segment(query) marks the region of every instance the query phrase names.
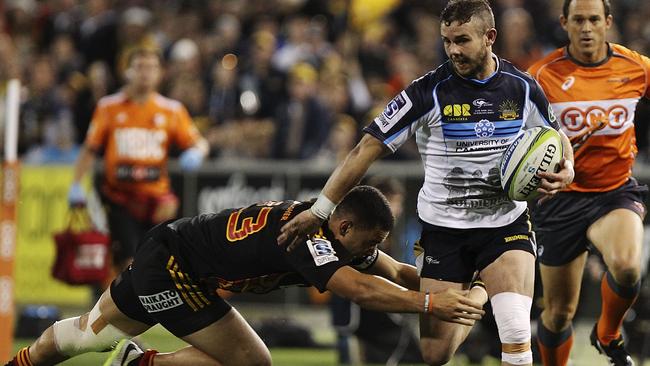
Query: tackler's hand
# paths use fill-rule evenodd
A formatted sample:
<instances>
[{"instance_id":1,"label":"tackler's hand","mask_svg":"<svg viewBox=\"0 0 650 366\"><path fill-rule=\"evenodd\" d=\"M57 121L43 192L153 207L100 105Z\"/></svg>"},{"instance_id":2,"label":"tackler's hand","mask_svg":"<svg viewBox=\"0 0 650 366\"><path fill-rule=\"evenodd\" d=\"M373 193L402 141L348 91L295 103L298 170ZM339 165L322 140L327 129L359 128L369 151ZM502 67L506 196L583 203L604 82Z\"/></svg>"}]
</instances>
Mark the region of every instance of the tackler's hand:
<instances>
[{"instance_id":1,"label":"tackler's hand","mask_svg":"<svg viewBox=\"0 0 650 366\"><path fill-rule=\"evenodd\" d=\"M431 298L432 304L432 309L431 313L438 318L445 321L471 326L473 325L475 321L480 320L485 313L481 304L467 297L468 290L456 290L450 288L438 293L432 294Z\"/></svg>"},{"instance_id":2,"label":"tackler's hand","mask_svg":"<svg viewBox=\"0 0 650 366\"><path fill-rule=\"evenodd\" d=\"M542 179L541 184L537 191L543 195L539 201L540 203L545 201L564 189L573 181L575 174L573 167L573 162L572 162L563 158L560 162L560 170L556 173L546 172L542 172L537 175Z\"/></svg>"},{"instance_id":3,"label":"tackler's hand","mask_svg":"<svg viewBox=\"0 0 650 366\"><path fill-rule=\"evenodd\" d=\"M323 220L319 218L310 211L312 210L306 210L297 215L288 222L281 228L281 232L277 239L278 245L285 245L287 251L291 251L296 247L309 235L315 233L322 224Z\"/></svg>"}]
</instances>

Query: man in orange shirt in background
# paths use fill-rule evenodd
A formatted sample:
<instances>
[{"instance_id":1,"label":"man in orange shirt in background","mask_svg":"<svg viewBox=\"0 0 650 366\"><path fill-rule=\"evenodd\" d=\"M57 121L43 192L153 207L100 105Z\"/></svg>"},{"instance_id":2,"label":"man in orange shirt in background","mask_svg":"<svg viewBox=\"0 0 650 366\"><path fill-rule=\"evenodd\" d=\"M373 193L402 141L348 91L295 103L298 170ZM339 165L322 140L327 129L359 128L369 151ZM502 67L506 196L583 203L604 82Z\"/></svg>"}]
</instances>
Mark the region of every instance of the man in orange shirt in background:
<instances>
[{"instance_id":1,"label":"man in orange shirt in background","mask_svg":"<svg viewBox=\"0 0 650 366\"><path fill-rule=\"evenodd\" d=\"M171 192L167 168L168 153L172 143L183 150L179 160L181 167L185 170L197 170L208 153L208 144L198 132L184 106L179 102L160 95L156 91L162 76L162 58L156 50L147 48L133 50L128 59L128 68L125 72L126 84L118 93L104 97L98 103L91 122L85 142L75 167L74 180L69 192L68 199L71 206L85 204L85 195L80 184L82 177L93 166L97 153L104 151L104 180L101 186L101 195L106 206L109 230L112 238L113 265L118 273L130 263L139 240L154 224L176 217L178 205L177 197Z\"/></svg>"},{"instance_id":2,"label":"man in orange shirt in background","mask_svg":"<svg viewBox=\"0 0 650 366\"><path fill-rule=\"evenodd\" d=\"M633 305L639 292L643 229L642 220L646 212L644 202L648 188L636 182L630 173L637 152L633 120L639 98L650 97L649 86L650 59L622 46L606 42L606 33L613 23L609 0L565 0L561 24L568 33L571 44L555 51L531 67L529 71L543 88L563 130L573 143L575 161L575 178L566 190L539 205L533 216L539 247L540 271L544 289L544 308L538 330L541 355L545 365L567 365L573 340L571 322L575 314L588 248L595 247L600 253L608 269L601 282L602 307L600 316L590 336L592 345L609 359L610 365L634 365L625 348L620 329L627 310Z\"/></svg>"}]
</instances>

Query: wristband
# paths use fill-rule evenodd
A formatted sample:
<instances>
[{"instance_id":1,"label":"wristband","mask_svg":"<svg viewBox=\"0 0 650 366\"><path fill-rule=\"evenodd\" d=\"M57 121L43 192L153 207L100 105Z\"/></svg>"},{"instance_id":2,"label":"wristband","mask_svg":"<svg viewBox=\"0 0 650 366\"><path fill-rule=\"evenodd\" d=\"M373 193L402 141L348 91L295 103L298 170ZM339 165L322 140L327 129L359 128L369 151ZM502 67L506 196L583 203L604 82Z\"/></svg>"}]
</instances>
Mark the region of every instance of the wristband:
<instances>
[{"instance_id":1,"label":"wristband","mask_svg":"<svg viewBox=\"0 0 650 366\"><path fill-rule=\"evenodd\" d=\"M336 204L329 200L325 195L321 193L317 199L311 207L310 210L314 215L323 220L327 220L335 208Z\"/></svg>"},{"instance_id":2,"label":"wristband","mask_svg":"<svg viewBox=\"0 0 650 366\"><path fill-rule=\"evenodd\" d=\"M426 291L424 301L424 313L429 313L431 312L429 308L432 307L432 303L430 300L430 292L428 291Z\"/></svg>"}]
</instances>

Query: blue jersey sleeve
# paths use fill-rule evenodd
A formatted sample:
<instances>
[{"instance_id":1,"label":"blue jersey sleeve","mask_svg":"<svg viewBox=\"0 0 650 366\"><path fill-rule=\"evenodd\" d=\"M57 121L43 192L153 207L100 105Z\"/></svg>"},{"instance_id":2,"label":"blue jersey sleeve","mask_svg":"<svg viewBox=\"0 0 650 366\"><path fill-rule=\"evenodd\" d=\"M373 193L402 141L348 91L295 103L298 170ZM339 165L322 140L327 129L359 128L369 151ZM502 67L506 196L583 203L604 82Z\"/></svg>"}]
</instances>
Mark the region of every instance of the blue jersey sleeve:
<instances>
[{"instance_id":1,"label":"blue jersey sleeve","mask_svg":"<svg viewBox=\"0 0 650 366\"><path fill-rule=\"evenodd\" d=\"M434 101L430 83L432 72L412 82L406 89L402 91L390 101L382 112L368 126L364 128L364 132L370 134L381 141L394 152L411 137L421 125L424 116L434 108Z\"/></svg>"},{"instance_id":2,"label":"blue jersey sleeve","mask_svg":"<svg viewBox=\"0 0 650 366\"><path fill-rule=\"evenodd\" d=\"M528 117L525 123L527 127L544 126L548 126L557 130L561 129L550 104L543 90L536 80L531 78L529 82L530 88L528 106Z\"/></svg>"}]
</instances>

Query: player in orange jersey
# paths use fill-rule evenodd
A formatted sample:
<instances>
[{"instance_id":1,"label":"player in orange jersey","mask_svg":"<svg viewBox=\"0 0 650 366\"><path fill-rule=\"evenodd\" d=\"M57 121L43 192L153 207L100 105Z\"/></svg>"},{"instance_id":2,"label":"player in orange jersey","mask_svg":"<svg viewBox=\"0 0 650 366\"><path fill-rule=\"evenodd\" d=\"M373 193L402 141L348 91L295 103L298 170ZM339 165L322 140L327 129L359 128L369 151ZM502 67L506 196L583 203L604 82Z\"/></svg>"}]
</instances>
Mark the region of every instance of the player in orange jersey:
<instances>
[{"instance_id":1,"label":"player in orange jersey","mask_svg":"<svg viewBox=\"0 0 650 366\"><path fill-rule=\"evenodd\" d=\"M640 274L643 228L642 220L646 212L644 201L648 187L638 184L630 173L637 152L633 120L636 106L640 98L649 96L650 59L619 45L606 42L606 34L612 23L609 0L565 0L560 22L569 35L570 45L555 51L531 67L529 71L542 86L563 129L572 142L575 156L575 177L568 189L538 206L533 218L538 239L541 276L544 288L544 307L539 324L538 335L544 365L566 365L573 341L571 322L577 308L582 275L589 247L599 251L608 269L601 282L602 307L600 316L591 334L591 343L608 358L611 365L634 365L625 349L620 330L625 313L634 303L640 288Z\"/></svg>"},{"instance_id":2,"label":"player in orange jersey","mask_svg":"<svg viewBox=\"0 0 650 366\"><path fill-rule=\"evenodd\" d=\"M166 98L156 92L162 73L161 59L156 50L142 48L132 51L129 58L129 67L125 73L127 84L120 92L102 98L97 105L82 151L76 165L73 184L69 192L69 204L73 206L85 203L85 197L79 181L93 165L97 152L104 151L104 181L101 187L102 198L106 205L109 230L113 241L113 261L118 273L131 261L137 242L153 224L175 217L178 205L176 197L171 193L167 168L168 148L173 144L184 150L180 157L180 166L188 170L197 169L208 152L208 146L193 124L187 110L180 102Z\"/></svg>"}]
</instances>

